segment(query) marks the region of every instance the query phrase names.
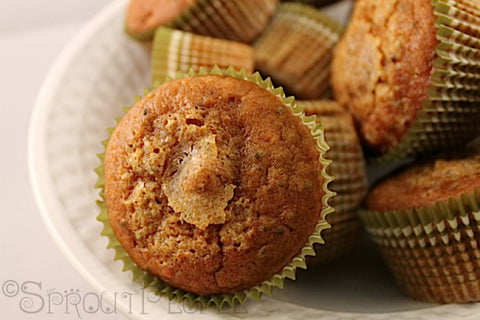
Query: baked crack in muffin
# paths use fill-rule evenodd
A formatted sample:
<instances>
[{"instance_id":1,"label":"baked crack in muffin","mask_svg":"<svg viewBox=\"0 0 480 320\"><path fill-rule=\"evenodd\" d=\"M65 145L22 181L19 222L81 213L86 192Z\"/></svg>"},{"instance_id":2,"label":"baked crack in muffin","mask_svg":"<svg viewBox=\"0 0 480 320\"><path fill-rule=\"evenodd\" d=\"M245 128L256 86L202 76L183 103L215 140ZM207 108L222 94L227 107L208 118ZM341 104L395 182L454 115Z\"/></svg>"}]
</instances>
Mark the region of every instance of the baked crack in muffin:
<instances>
[{"instance_id":1,"label":"baked crack in muffin","mask_svg":"<svg viewBox=\"0 0 480 320\"><path fill-rule=\"evenodd\" d=\"M107 145L104 161L104 187L109 223L118 240L134 262L142 269L172 286L198 295L231 294L257 286L274 277L299 256L311 251L311 242L320 242L319 232L327 226L324 218L330 209L326 201L331 195L326 186L330 178L325 172L326 162L321 158L326 146L314 130L278 96L251 81L223 75L203 75L167 82L140 99L125 115L114 130Z\"/></svg>"}]
</instances>

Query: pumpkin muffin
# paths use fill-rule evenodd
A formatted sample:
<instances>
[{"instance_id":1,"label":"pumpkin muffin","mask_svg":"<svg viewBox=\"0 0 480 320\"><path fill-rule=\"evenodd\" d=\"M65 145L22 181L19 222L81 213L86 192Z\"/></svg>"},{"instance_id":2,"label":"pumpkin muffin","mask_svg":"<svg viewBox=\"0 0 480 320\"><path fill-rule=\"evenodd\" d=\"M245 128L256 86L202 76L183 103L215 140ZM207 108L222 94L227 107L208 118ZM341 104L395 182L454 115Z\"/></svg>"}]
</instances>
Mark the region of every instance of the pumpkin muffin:
<instances>
[{"instance_id":1,"label":"pumpkin muffin","mask_svg":"<svg viewBox=\"0 0 480 320\"><path fill-rule=\"evenodd\" d=\"M137 39L150 39L153 37L153 33L156 27L168 24L174 20L183 12L198 0L131 0L128 7L126 15L126 30L128 34Z\"/></svg>"},{"instance_id":2,"label":"pumpkin muffin","mask_svg":"<svg viewBox=\"0 0 480 320\"><path fill-rule=\"evenodd\" d=\"M470 124L480 119L480 112L474 105L478 99L478 60L471 59L470 52L480 38L479 25L480 13L472 2L455 0L449 2L424 0L357 0L355 4L352 19L336 49L332 63L332 76L331 81L335 97L343 106L350 109L354 117L363 143L375 157L387 155L392 159L423 154L453 146L461 142L467 142L478 135L479 128Z\"/></svg>"},{"instance_id":3,"label":"pumpkin muffin","mask_svg":"<svg viewBox=\"0 0 480 320\"><path fill-rule=\"evenodd\" d=\"M151 40L155 29L160 26L165 26L208 36L250 43L254 41L266 26L275 10L279 0L180 0L131 0L126 15L126 30L129 35L139 40Z\"/></svg>"},{"instance_id":4,"label":"pumpkin muffin","mask_svg":"<svg viewBox=\"0 0 480 320\"><path fill-rule=\"evenodd\" d=\"M254 44L255 67L265 76L269 76L275 84L281 86L289 93L299 99L310 100L324 97L328 94L330 73L330 66L333 50L343 30L342 26L336 21L314 7L299 3L281 3L278 8L271 22Z\"/></svg>"},{"instance_id":5,"label":"pumpkin muffin","mask_svg":"<svg viewBox=\"0 0 480 320\"><path fill-rule=\"evenodd\" d=\"M350 113L333 100L311 100L307 101L297 101L298 104L304 106L306 115L315 115L318 122L322 122L325 127L325 138L331 149L326 153L326 157L333 161L328 168L328 173L336 179L330 185L330 189L338 194L332 199L331 204L336 211L326 217L332 228L324 231L325 245L321 246L313 259L316 264L324 264L342 256L355 248L358 243L362 230L357 211L361 205L367 192L367 176L363 151Z\"/></svg>"},{"instance_id":6,"label":"pumpkin muffin","mask_svg":"<svg viewBox=\"0 0 480 320\"><path fill-rule=\"evenodd\" d=\"M209 72L215 65L224 70L231 66L237 70L245 69L248 74L253 73L254 67L253 48L249 45L244 43L228 40L198 35L188 32L162 27L156 29L152 47L151 64L152 84L164 82L167 76L173 78L178 71L187 72L191 69L198 71L201 66Z\"/></svg>"},{"instance_id":7,"label":"pumpkin muffin","mask_svg":"<svg viewBox=\"0 0 480 320\"><path fill-rule=\"evenodd\" d=\"M118 240L134 262L142 269L174 287L199 295L230 294L259 285L273 277L299 255L311 235L325 227L326 202L330 194L326 188L328 176L321 171L326 169L318 142L313 138L311 129L280 97L250 81L222 75L203 75L167 82L142 98L128 111L115 128L107 144L104 162L104 190L109 223Z\"/></svg>"},{"instance_id":8,"label":"pumpkin muffin","mask_svg":"<svg viewBox=\"0 0 480 320\"><path fill-rule=\"evenodd\" d=\"M343 106L348 106L353 113L364 143L371 149L383 152L398 144L411 125L427 96L427 89L431 84L430 77L433 71L433 59L435 55L435 48L438 43L434 23L436 18L430 0L408 0L392 1L360 0L356 2L352 20L344 36L339 43L332 64L332 83L336 98Z\"/></svg>"},{"instance_id":9,"label":"pumpkin muffin","mask_svg":"<svg viewBox=\"0 0 480 320\"><path fill-rule=\"evenodd\" d=\"M435 158L418 162L381 181L369 194L366 201L366 211L360 213L369 233L378 245L386 262L402 289L410 296L425 301L434 301L442 303L462 303L480 301L480 219L479 213L480 187L480 149L478 144L465 151L459 151L447 156L439 156Z\"/></svg>"}]
</instances>

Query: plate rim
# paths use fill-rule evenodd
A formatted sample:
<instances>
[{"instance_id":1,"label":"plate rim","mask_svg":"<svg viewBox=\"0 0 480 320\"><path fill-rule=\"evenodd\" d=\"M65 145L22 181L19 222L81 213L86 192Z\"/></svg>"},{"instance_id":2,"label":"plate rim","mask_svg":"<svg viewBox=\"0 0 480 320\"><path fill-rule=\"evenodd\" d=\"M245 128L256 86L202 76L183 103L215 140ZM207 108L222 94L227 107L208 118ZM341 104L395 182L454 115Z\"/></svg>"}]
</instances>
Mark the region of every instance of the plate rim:
<instances>
[{"instance_id":1,"label":"plate rim","mask_svg":"<svg viewBox=\"0 0 480 320\"><path fill-rule=\"evenodd\" d=\"M41 217L49 233L57 246L75 271L98 293L108 292L106 299L111 304L114 300L111 294L85 267L67 244L66 239L61 233L52 218L51 212L60 210L58 199L53 194L44 190L53 190L53 185L51 179L48 175L46 149L47 140L45 136L45 131L41 129L46 127L55 89L60 86L62 76L67 72L68 67L72 62L76 53L94 34L103 21L120 10L128 0L114 0L105 6L86 22L60 52L53 64L48 71L35 100L29 122L27 137L27 162L28 176L35 203L40 212ZM124 306L120 305L119 310L124 316L130 319L143 319L140 317L132 316ZM65 224L69 231L73 230L70 225Z\"/></svg>"}]
</instances>

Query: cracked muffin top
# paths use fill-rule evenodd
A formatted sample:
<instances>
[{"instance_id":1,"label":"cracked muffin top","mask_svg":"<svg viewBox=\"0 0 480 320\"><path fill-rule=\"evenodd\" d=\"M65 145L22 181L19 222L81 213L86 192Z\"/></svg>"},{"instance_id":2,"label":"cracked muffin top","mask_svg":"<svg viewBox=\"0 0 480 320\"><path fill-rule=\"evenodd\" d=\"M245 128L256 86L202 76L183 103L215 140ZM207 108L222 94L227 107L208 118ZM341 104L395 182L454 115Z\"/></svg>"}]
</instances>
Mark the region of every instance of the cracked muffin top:
<instances>
[{"instance_id":1,"label":"cracked muffin top","mask_svg":"<svg viewBox=\"0 0 480 320\"><path fill-rule=\"evenodd\" d=\"M353 113L363 143L373 151L383 153L398 144L416 118L424 100L428 98L427 90L430 85L437 42L434 24L436 17L430 0L357 0L351 21L344 35L337 46L332 63L332 85L336 99Z\"/></svg>"},{"instance_id":2,"label":"cracked muffin top","mask_svg":"<svg viewBox=\"0 0 480 320\"><path fill-rule=\"evenodd\" d=\"M126 113L113 132L107 146L104 162L105 172L105 196L110 224L119 241L139 267L175 287L201 295L231 293L256 286L276 274L297 255L321 218L324 177L319 159L320 153L310 131L280 98L252 82L227 76L207 75L167 82L141 99Z\"/></svg>"}]
</instances>

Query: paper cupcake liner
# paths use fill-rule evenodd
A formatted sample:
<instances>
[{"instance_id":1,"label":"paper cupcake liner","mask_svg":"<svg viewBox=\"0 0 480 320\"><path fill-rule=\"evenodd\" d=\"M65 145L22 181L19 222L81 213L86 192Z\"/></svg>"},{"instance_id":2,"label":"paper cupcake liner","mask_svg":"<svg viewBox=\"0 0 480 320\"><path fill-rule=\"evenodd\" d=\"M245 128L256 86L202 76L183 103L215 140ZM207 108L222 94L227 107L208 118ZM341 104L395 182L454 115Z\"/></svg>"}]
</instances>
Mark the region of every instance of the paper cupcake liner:
<instances>
[{"instance_id":1,"label":"paper cupcake liner","mask_svg":"<svg viewBox=\"0 0 480 320\"><path fill-rule=\"evenodd\" d=\"M238 70L244 68L248 74L253 73L254 63L252 47L246 44L227 40L198 35L183 31L163 27L156 29L153 45L151 62L152 84L158 81L163 82L167 76L174 77L177 71L188 72L192 67L196 72L202 66L209 72L216 64L220 69L225 70L230 66Z\"/></svg>"},{"instance_id":2,"label":"paper cupcake liner","mask_svg":"<svg viewBox=\"0 0 480 320\"><path fill-rule=\"evenodd\" d=\"M422 254L411 254L422 249L412 249L406 250L399 247L393 248L390 247L388 251L384 253L386 260L390 262L396 273L409 282L425 285L437 285L446 283L453 284L460 284L466 280L471 279L472 275L478 276L478 269L480 264L478 259L472 260L467 260L471 257L465 253L461 253L451 254L447 256L438 256L433 255L429 258L422 257ZM414 259L419 256L418 261Z\"/></svg>"},{"instance_id":3,"label":"paper cupcake liner","mask_svg":"<svg viewBox=\"0 0 480 320\"><path fill-rule=\"evenodd\" d=\"M297 98L302 99L316 99L324 96L329 87L330 65L333 49L343 31L340 24L314 7L296 3L282 3L278 8L270 24L254 44L254 51L256 68L263 74L271 76L274 83L283 87Z\"/></svg>"},{"instance_id":4,"label":"paper cupcake liner","mask_svg":"<svg viewBox=\"0 0 480 320\"><path fill-rule=\"evenodd\" d=\"M268 23L278 3L278 0L263 0L259 1L243 0L200 0L195 2L192 6L171 23L167 26L209 36L250 43L259 35Z\"/></svg>"},{"instance_id":5,"label":"paper cupcake liner","mask_svg":"<svg viewBox=\"0 0 480 320\"><path fill-rule=\"evenodd\" d=\"M317 250L317 255L307 260L310 267L318 267L329 263L345 255L353 250L358 244L362 233L361 230L361 226L357 219L353 223L349 223L347 228L344 231L328 233L326 232L324 236L325 240L325 244L321 246L314 246ZM338 225L334 226L338 228Z\"/></svg>"},{"instance_id":6,"label":"paper cupcake liner","mask_svg":"<svg viewBox=\"0 0 480 320\"><path fill-rule=\"evenodd\" d=\"M414 298L425 301L434 301L442 303L464 303L478 301L480 300L480 294L478 288L480 287L479 274L479 266L478 261L462 261L469 257L464 254L457 254L441 257L433 257L427 260L420 260L420 262L414 262L414 258L409 258L405 257L405 253L399 253L399 251L414 251L411 249L406 250L399 248L391 248L382 250L382 252L388 265L391 266L392 271L397 281L401 287L406 293ZM455 264L447 264L457 259L459 262ZM411 264L419 264L412 267Z\"/></svg>"},{"instance_id":7,"label":"paper cupcake liner","mask_svg":"<svg viewBox=\"0 0 480 320\"><path fill-rule=\"evenodd\" d=\"M434 13L437 17L436 23L438 44L436 48L436 56L434 62L434 72L431 77L432 84L428 90L428 99L424 101L422 110L418 113L417 118L398 145L394 147L386 153L380 156L372 154L368 156L368 163L380 163L391 162L398 159L421 155L455 146L459 144L466 143L480 134L480 109L477 104L480 100L480 48L480 12L478 3L470 0L433 0Z\"/></svg>"},{"instance_id":8,"label":"paper cupcake liner","mask_svg":"<svg viewBox=\"0 0 480 320\"><path fill-rule=\"evenodd\" d=\"M335 212L327 217L328 222L332 225L331 229L325 231L324 235L326 243L312 260L316 264L323 264L343 255L354 248L358 242L361 231L361 224L357 215L357 211L367 193L367 177L363 152L351 115L334 101L328 100L314 100L296 102L304 107L306 115L315 114L318 122L323 122L325 127L325 138L331 148L325 156L332 161L327 172L336 179L330 184L330 189L338 194L332 199L331 205L335 208Z\"/></svg>"},{"instance_id":9,"label":"paper cupcake liner","mask_svg":"<svg viewBox=\"0 0 480 320\"><path fill-rule=\"evenodd\" d=\"M331 162L324 157L329 147L324 138L324 129L322 124L317 123L314 116L306 117L301 106L296 105L293 97L286 97L282 89L273 87L272 83L269 79L263 80L258 73L251 75L247 74L244 70L238 71L231 67L224 71L215 66L210 72L201 67L197 73L192 69L186 74L178 71L174 79L180 79L188 76L191 77L209 75L225 75L247 80L255 83L282 99L285 105L292 110L293 114L301 118L303 123L310 129L312 135L317 142L317 148L320 152L319 161L323 167L322 174L324 180L323 189L325 193L322 199L323 204L320 221L316 225L315 230L310 236L298 255L291 260L291 262L270 279L253 288L232 294L201 296L172 287L159 279L143 271L136 265L123 248L114 234L108 220L107 208L104 195L104 169L103 162L105 153L98 154L101 164L95 170L98 176L96 187L101 189L99 193L101 200L97 201L100 211L97 220L104 224L102 235L108 237L109 241L108 247L115 250L115 260L121 260L124 264L123 271L131 271L133 275L133 281L139 282L146 288L150 288L157 294L165 296L169 299L188 303L192 306L213 307L220 309L226 306L233 307L237 304L244 304L249 297L259 300L263 294L270 296L275 287L283 288L285 279L295 279L297 268L306 269L306 257L315 255L314 245L324 244L321 232L330 227L326 219L327 215L334 211L328 201L336 194L328 189L328 185L333 179L327 172L327 168ZM106 148L109 138L102 142ZM109 133L113 133L113 129L109 129ZM129 108L123 109L126 113ZM136 102L141 98L137 97ZM117 123L122 119L118 118Z\"/></svg>"},{"instance_id":10,"label":"paper cupcake liner","mask_svg":"<svg viewBox=\"0 0 480 320\"><path fill-rule=\"evenodd\" d=\"M459 303L480 301L480 290L472 291L471 287L480 287L480 252L479 248L480 232L480 188L469 194L464 194L458 199L452 198L445 202L440 201L431 206L424 206L418 209L393 211L383 213L376 211L360 211L360 217L369 234L378 246L383 257L395 278L404 291L415 298L426 301L436 301L442 303ZM458 292L454 296L451 292Z\"/></svg>"}]
</instances>

